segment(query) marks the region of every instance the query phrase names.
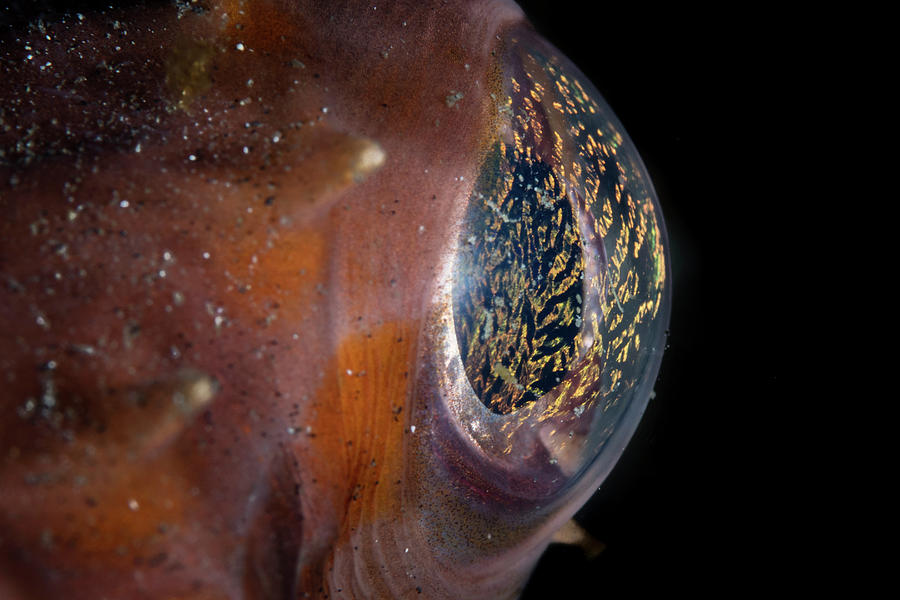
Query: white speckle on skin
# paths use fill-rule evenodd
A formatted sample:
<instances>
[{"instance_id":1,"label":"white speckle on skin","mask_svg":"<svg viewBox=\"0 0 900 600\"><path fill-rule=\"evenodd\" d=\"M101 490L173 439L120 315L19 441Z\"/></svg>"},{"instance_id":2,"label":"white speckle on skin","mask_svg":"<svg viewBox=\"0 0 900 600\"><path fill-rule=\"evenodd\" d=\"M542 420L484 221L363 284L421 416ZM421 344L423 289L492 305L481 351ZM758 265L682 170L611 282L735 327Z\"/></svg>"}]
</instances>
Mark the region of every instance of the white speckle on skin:
<instances>
[{"instance_id":1,"label":"white speckle on skin","mask_svg":"<svg viewBox=\"0 0 900 600\"><path fill-rule=\"evenodd\" d=\"M50 329L50 325L44 314L38 313L35 318L36 323L41 329L46 330Z\"/></svg>"},{"instance_id":2,"label":"white speckle on skin","mask_svg":"<svg viewBox=\"0 0 900 600\"><path fill-rule=\"evenodd\" d=\"M450 94L446 97L445 101L446 105L450 108L456 106L459 101L464 98L464 94L455 90L451 90Z\"/></svg>"}]
</instances>

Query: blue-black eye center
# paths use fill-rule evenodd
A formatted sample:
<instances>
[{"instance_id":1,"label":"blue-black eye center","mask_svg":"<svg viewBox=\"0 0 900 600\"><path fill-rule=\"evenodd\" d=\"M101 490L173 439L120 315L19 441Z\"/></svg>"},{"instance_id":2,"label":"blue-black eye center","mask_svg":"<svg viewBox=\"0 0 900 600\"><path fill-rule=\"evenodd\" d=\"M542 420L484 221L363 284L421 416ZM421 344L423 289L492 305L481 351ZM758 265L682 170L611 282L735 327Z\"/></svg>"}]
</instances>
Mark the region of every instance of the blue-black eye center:
<instances>
[{"instance_id":1,"label":"blue-black eye center","mask_svg":"<svg viewBox=\"0 0 900 600\"><path fill-rule=\"evenodd\" d=\"M581 325L584 273L581 238L572 208L550 166L527 150L498 143L483 167L463 223L453 287L454 322L460 354L468 380L479 399L495 413L506 414L542 396L562 382L576 356Z\"/></svg>"}]
</instances>

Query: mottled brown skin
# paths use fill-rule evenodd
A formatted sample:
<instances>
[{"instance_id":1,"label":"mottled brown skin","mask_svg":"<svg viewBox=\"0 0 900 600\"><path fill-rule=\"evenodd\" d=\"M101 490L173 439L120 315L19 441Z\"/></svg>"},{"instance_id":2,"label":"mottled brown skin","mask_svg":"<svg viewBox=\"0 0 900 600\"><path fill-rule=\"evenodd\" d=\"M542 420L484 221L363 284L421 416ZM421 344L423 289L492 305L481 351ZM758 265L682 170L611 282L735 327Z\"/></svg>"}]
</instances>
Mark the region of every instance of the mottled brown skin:
<instances>
[{"instance_id":1,"label":"mottled brown skin","mask_svg":"<svg viewBox=\"0 0 900 600\"><path fill-rule=\"evenodd\" d=\"M512 2L346 2L260 2L208 2L204 14L182 14L170 5L67 19L0 40L5 131L0 127L0 285L0 597L11 600L46 598L173 598L188 599L332 597L515 597L560 517L511 537L506 547L468 548L457 557L433 547L407 513L416 496L441 492L438 484L424 480L415 457L414 404L429 401L420 371L436 268L456 240L453 224L474 180L489 130L497 35L523 18ZM449 515L448 528L484 529L478 516ZM452 107L446 98L457 91L464 95ZM36 48L45 60L25 60Z\"/></svg>"}]
</instances>

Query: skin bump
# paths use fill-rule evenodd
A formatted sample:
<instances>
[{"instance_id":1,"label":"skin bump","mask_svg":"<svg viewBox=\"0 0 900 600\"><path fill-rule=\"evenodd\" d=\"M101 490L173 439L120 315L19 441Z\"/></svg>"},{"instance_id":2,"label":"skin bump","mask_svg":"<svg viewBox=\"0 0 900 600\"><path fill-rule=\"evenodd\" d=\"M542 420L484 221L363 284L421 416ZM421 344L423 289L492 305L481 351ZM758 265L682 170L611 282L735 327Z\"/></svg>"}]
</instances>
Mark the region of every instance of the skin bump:
<instances>
[{"instance_id":1,"label":"skin bump","mask_svg":"<svg viewBox=\"0 0 900 600\"><path fill-rule=\"evenodd\" d=\"M572 66L530 28L512 1L398 1L390 3L226 0L102 7L33 18L0 37L0 275L0 596L13 600L97 597L272 600L282 598L516 598L544 547L605 476L634 427L658 362L667 310L668 266L661 216L637 157L611 113ZM464 248L487 284L470 297L470 361L460 354L452 288L446 281ZM540 154L552 200L536 192L521 163ZM554 285L532 284L507 249L529 246L535 271ZM476 397L478 384L498 395L493 406ZM527 295L547 286L547 299Z\"/></svg>"}]
</instances>

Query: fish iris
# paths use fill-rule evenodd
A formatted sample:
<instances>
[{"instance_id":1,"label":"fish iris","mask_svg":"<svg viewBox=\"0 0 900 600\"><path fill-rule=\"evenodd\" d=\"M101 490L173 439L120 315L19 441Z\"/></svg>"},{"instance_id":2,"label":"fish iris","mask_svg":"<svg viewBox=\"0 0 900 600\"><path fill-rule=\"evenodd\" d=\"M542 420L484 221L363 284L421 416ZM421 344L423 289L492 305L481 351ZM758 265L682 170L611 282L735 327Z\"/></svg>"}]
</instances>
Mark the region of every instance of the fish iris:
<instances>
[{"instance_id":1,"label":"fish iris","mask_svg":"<svg viewBox=\"0 0 900 600\"><path fill-rule=\"evenodd\" d=\"M540 397L562 381L576 356L581 332L584 273L581 238L571 205L549 164L499 143L482 170L481 178L469 202L459 246L453 290L453 314L458 345L467 378L479 399L495 413L506 414Z\"/></svg>"}]
</instances>

